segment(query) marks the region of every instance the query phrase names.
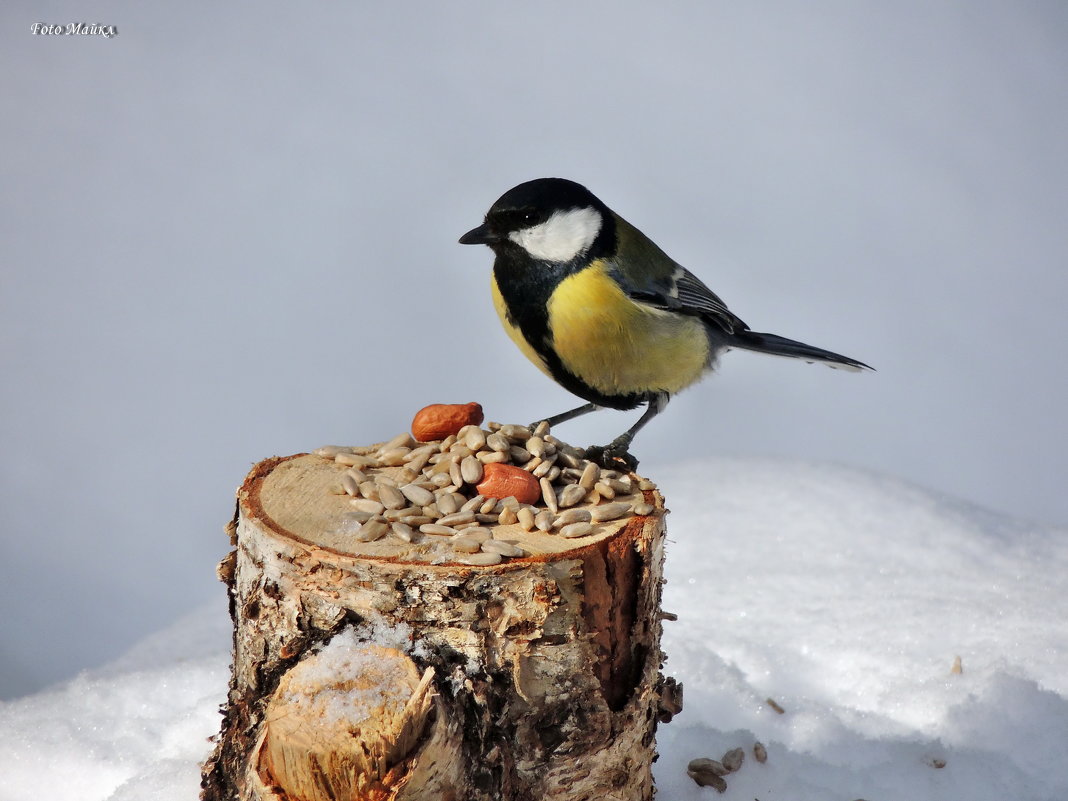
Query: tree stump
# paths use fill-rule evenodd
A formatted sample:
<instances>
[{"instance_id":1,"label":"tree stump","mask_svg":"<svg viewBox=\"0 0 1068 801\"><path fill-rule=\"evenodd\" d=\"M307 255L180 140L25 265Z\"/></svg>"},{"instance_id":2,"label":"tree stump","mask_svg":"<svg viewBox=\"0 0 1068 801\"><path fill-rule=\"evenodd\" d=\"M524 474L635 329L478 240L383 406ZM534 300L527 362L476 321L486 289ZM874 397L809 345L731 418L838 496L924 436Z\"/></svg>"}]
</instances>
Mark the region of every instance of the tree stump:
<instances>
[{"instance_id":1,"label":"tree stump","mask_svg":"<svg viewBox=\"0 0 1068 801\"><path fill-rule=\"evenodd\" d=\"M634 502L642 512L595 524L592 531L572 539L515 524L488 524L494 539L521 548L524 555L494 564L476 564L444 547L453 538L415 532L412 543L391 535L364 542L353 536L352 500L337 489L349 465L308 453L259 462L241 486L231 538L236 547L220 565L220 577L227 583L235 630L232 680L215 751L203 768L204 801L435 800L651 800L656 725L679 710L661 674L661 600L664 503L655 488L636 491L613 502ZM396 477L404 466L365 467L364 472Z\"/></svg>"}]
</instances>

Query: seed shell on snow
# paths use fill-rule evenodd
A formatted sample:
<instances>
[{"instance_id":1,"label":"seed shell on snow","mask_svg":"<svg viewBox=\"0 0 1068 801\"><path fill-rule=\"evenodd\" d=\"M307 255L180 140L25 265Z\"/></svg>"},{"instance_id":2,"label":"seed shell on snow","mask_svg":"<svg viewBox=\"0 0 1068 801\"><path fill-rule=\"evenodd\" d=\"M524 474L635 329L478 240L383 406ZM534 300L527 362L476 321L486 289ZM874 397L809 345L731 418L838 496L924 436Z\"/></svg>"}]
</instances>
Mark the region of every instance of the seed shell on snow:
<instances>
[{"instance_id":1,"label":"seed shell on snow","mask_svg":"<svg viewBox=\"0 0 1068 801\"><path fill-rule=\"evenodd\" d=\"M721 764L730 772L734 772L740 769L744 761L745 753L742 748L734 748L726 752L720 760Z\"/></svg>"}]
</instances>

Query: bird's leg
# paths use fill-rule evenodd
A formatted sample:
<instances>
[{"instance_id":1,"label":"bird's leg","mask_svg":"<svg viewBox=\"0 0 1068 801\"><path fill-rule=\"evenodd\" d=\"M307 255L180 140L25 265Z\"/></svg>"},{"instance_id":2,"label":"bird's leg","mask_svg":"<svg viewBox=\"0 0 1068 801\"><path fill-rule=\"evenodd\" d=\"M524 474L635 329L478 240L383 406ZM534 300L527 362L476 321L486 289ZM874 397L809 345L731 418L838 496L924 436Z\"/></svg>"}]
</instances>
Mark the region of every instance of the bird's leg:
<instances>
[{"instance_id":1,"label":"bird's leg","mask_svg":"<svg viewBox=\"0 0 1068 801\"><path fill-rule=\"evenodd\" d=\"M585 450L585 457L608 469L617 469L622 466L628 471L636 470L639 461L628 451L631 443L637 433L641 429L667 406L670 396L666 393L656 393L650 397L646 410L634 425L606 446L591 446Z\"/></svg>"},{"instance_id":2,"label":"bird's leg","mask_svg":"<svg viewBox=\"0 0 1068 801\"><path fill-rule=\"evenodd\" d=\"M544 419L551 429L556 425L597 410L603 408L593 403L588 403L574 409ZM533 431L541 421L537 421L529 426Z\"/></svg>"}]
</instances>

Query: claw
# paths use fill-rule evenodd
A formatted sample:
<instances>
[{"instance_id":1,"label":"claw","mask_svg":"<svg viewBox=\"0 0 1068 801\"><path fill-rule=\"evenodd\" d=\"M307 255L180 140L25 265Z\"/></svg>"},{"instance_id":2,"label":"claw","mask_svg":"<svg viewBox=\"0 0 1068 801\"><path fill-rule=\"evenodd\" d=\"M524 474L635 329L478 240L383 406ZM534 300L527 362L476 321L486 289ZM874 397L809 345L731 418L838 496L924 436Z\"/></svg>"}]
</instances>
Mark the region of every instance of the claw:
<instances>
[{"instance_id":1,"label":"claw","mask_svg":"<svg viewBox=\"0 0 1068 801\"><path fill-rule=\"evenodd\" d=\"M585 458L596 463L606 469L621 470L625 472L632 472L636 470L639 462L625 447L610 444L605 446L591 446L585 449L584 454Z\"/></svg>"}]
</instances>

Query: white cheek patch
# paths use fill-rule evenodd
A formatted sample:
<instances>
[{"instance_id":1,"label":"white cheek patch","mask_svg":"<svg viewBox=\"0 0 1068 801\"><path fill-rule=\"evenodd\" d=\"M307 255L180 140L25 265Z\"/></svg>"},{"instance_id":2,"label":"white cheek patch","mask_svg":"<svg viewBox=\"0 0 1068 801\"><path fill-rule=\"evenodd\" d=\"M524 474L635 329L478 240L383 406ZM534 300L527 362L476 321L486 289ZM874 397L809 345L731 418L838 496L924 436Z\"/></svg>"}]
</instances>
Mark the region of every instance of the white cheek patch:
<instances>
[{"instance_id":1,"label":"white cheek patch","mask_svg":"<svg viewBox=\"0 0 1068 801\"><path fill-rule=\"evenodd\" d=\"M544 222L528 228L508 233L509 239L520 246L536 259L558 262L567 262L586 252L592 245L602 227L603 222L601 214L594 208L587 207L556 212Z\"/></svg>"}]
</instances>

